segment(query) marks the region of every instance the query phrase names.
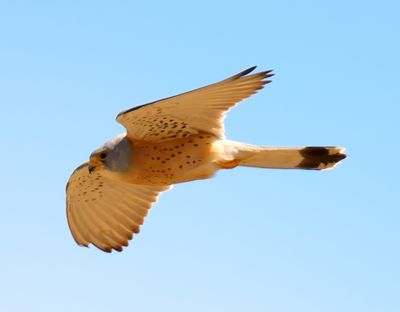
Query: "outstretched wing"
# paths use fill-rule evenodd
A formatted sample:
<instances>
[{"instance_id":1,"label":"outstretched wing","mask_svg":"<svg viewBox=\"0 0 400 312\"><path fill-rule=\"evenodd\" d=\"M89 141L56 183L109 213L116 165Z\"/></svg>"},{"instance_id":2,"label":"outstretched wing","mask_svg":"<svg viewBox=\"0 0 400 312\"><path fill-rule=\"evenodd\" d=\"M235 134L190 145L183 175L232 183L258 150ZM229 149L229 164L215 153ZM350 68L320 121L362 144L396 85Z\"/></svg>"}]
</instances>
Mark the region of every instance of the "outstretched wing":
<instances>
[{"instance_id":1,"label":"outstretched wing","mask_svg":"<svg viewBox=\"0 0 400 312\"><path fill-rule=\"evenodd\" d=\"M170 186L155 186L137 185L114 181L104 177L97 172L89 173L87 163L84 163L75 170L71 176L67 185L66 191L67 195L67 216L70 229L74 238L79 245L88 247L90 243L104 251L109 252L113 250L122 251L123 246L127 246L134 233L139 233L140 227L143 223L144 219L152 205L157 199L160 193L170 188Z\"/></svg>"},{"instance_id":2,"label":"outstretched wing","mask_svg":"<svg viewBox=\"0 0 400 312\"><path fill-rule=\"evenodd\" d=\"M224 129L223 120L226 112L238 103L255 93L265 85L271 81L265 79L273 75L270 70L250 75L247 75L256 68L255 66L220 82L178 95L133 108L120 113L117 117L117 121L121 123L127 130L128 137L135 140L154 141L162 141L180 138L184 138L199 132L206 132L214 135L219 138L224 138Z\"/></svg>"}]
</instances>

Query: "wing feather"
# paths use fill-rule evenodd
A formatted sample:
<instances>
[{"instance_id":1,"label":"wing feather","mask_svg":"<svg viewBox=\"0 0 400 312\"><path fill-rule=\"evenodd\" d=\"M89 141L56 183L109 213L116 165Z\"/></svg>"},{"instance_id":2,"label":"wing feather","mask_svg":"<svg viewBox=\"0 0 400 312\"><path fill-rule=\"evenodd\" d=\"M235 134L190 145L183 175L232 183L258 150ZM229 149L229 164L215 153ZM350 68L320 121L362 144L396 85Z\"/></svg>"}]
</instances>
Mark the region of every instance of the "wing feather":
<instances>
[{"instance_id":1,"label":"wing feather","mask_svg":"<svg viewBox=\"0 0 400 312\"><path fill-rule=\"evenodd\" d=\"M246 76L257 67L254 66L222 81L194 90L146 104L138 106L120 113L117 117L117 121L121 123L127 130L128 137L134 140L153 141L162 141L180 138L184 138L200 132L206 132L214 135L219 138L224 138L224 129L223 120L226 113L238 103L255 93L271 80L266 79L273 75L270 70Z\"/></svg>"},{"instance_id":2,"label":"wing feather","mask_svg":"<svg viewBox=\"0 0 400 312\"><path fill-rule=\"evenodd\" d=\"M94 213L92 210L93 219L98 219L98 220L102 227L110 227L110 230L106 233L109 238L113 241L120 245L124 245L125 240L127 244L126 236L129 231L124 230L124 228L120 226L120 222L118 222L112 214L111 216L108 212L107 206L99 204L97 209Z\"/></svg>"},{"instance_id":3,"label":"wing feather","mask_svg":"<svg viewBox=\"0 0 400 312\"><path fill-rule=\"evenodd\" d=\"M170 188L170 186L148 186L129 184L108 179L95 172L90 174L87 167L87 162L77 168L71 176L67 186L67 216L70 229L75 240L79 245L88 247L90 243L107 253L113 250L122 251L123 247L127 246L129 240L133 238L133 233L139 233L140 229L148 212L152 205L157 199L160 193Z\"/></svg>"}]
</instances>

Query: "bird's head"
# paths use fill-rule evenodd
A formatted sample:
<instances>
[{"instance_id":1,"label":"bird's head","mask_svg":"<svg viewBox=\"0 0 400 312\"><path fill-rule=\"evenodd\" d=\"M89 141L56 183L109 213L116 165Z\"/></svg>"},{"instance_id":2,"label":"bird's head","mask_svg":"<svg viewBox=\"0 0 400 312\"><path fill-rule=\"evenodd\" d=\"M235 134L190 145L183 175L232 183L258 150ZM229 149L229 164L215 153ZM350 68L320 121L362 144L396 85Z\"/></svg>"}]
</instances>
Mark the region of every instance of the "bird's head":
<instances>
[{"instance_id":1,"label":"bird's head","mask_svg":"<svg viewBox=\"0 0 400 312\"><path fill-rule=\"evenodd\" d=\"M118 136L107 142L99 148L94 151L90 156L90 159L88 165L88 169L90 173L97 171L101 171L105 170L115 172L124 172L128 170L131 162L131 145L128 138L123 134Z\"/></svg>"}]
</instances>

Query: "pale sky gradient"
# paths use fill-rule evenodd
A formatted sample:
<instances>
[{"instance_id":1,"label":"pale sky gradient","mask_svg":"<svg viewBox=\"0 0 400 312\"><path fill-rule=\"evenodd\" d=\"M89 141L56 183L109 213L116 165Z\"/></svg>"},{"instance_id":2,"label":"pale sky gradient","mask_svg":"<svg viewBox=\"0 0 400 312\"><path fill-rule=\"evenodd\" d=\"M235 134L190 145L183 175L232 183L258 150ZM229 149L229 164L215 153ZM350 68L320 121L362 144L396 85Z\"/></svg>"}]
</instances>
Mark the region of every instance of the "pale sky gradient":
<instances>
[{"instance_id":1,"label":"pale sky gradient","mask_svg":"<svg viewBox=\"0 0 400 312\"><path fill-rule=\"evenodd\" d=\"M104 311L223 312L249 311L254 312L400 312L400 258L399 141L400 5L398 1L179 1L0 1L0 131L1 135L0 224L1 250L0 265L0 312ZM96 147L124 130L113 118L122 110L223 79L253 65L258 65L260 70L275 69L276 76L264 90L232 111L226 121L228 138L250 143L281 146L346 145L349 158L329 172L267 170L244 168L221 172L215 179L179 185L163 195L150 213L141 232L123 253L106 254L95 248L79 248L68 230L65 213L65 185L72 172Z\"/></svg>"}]
</instances>

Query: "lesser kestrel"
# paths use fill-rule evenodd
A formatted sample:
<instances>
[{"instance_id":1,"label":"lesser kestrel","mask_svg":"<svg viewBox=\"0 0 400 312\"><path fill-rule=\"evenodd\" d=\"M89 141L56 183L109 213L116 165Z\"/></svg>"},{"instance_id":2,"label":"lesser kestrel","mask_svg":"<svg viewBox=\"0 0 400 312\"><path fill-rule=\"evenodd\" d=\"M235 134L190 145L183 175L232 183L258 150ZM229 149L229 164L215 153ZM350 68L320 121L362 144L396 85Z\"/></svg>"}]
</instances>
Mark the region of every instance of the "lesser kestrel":
<instances>
[{"instance_id":1,"label":"lesser kestrel","mask_svg":"<svg viewBox=\"0 0 400 312\"><path fill-rule=\"evenodd\" d=\"M82 246L94 245L104 251L109 252L113 250L122 251L123 246L127 246L134 233L138 233L148 211L161 192L169 189L173 184L212 177L219 169L230 169L240 166L264 168L303 169L314 169L318 170L330 168L346 157L341 147L318 147L282 148L258 146L227 140L224 135L224 117L229 110L241 101L255 93L270 81L271 70L249 75L256 67L252 67L220 82L188 92L129 109L118 114L116 120L126 128L126 132L107 142L91 154L89 161L79 166L72 174L67 185L67 216L70 229L77 243Z\"/></svg>"}]
</instances>

